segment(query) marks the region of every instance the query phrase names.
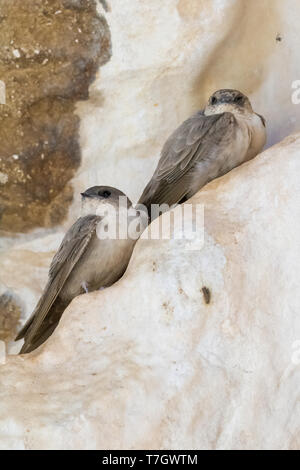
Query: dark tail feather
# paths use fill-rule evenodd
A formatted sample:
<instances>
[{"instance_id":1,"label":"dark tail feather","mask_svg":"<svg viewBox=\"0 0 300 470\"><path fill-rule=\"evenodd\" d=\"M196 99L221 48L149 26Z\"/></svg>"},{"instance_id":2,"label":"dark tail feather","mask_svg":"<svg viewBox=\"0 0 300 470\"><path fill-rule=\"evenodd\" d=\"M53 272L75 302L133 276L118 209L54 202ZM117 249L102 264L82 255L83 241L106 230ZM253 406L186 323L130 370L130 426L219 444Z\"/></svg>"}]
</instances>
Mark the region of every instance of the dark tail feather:
<instances>
[{"instance_id":1,"label":"dark tail feather","mask_svg":"<svg viewBox=\"0 0 300 470\"><path fill-rule=\"evenodd\" d=\"M46 341L52 334L56 328L58 324L52 324L54 325L49 325L47 329L45 329L44 333L40 336L35 339L35 337L32 341L32 342L27 344L25 340L25 342L21 349L19 354L26 354L31 352L36 349Z\"/></svg>"},{"instance_id":2,"label":"dark tail feather","mask_svg":"<svg viewBox=\"0 0 300 470\"><path fill-rule=\"evenodd\" d=\"M62 302L59 297L57 298L48 313L43 322L33 337L28 342L28 336L30 333L32 323L26 326L26 330L23 336L25 339L24 345L21 349L20 354L28 353L36 349L48 339L52 334L56 328L64 311L69 303Z\"/></svg>"},{"instance_id":3,"label":"dark tail feather","mask_svg":"<svg viewBox=\"0 0 300 470\"><path fill-rule=\"evenodd\" d=\"M149 217L153 220L160 214L153 210L153 214L151 211L151 205L161 205L165 204L171 207L180 202L185 198L187 191L189 187L189 183L188 174L178 181L174 183L170 183L163 181L156 182L155 186L150 182L146 187L138 203L139 204L143 204L147 209Z\"/></svg>"}]
</instances>

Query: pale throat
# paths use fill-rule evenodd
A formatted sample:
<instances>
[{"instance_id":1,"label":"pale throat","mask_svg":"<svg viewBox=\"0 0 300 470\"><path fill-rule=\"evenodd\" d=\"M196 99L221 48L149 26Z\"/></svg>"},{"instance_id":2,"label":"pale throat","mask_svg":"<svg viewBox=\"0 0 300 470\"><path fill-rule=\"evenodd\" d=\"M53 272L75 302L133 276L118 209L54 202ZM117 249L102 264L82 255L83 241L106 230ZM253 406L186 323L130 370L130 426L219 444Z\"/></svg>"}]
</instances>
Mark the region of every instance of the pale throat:
<instances>
[{"instance_id":1,"label":"pale throat","mask_svg":"<svg viewBox=\"0 0 300 470\"><path fill-rule=\"evenodd\" d=\"M103 203L101 202L96 198L83 198L81 206L81 216L83 217L89 215L98 215L98 213L101 206L101 213L102 211Z\"/></svg>"},{"instance_id":2,"label":"pale throat","mask_svg":"<svg viewBox=\"0 0 300 470\"><path fill-rule=\"evenodd\" d=\"M218 105L210 106L210 105L205 108L204 114L207 116L217 114L221 114L227 112L231 113L238 117L245 118L249 117L253 112L243 107L232 105L234 104L226 103L221 103Z\"/></svg>"}]
</instances>

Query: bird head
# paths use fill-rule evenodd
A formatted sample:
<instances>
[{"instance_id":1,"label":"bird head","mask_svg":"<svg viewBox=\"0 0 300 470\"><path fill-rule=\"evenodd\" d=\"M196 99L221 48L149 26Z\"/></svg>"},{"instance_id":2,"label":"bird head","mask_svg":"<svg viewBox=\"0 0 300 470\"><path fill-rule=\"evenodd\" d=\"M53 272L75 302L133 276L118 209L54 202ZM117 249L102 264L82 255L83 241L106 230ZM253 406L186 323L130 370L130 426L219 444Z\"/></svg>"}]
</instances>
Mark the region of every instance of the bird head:
<instances>
[{"instance_id":1,"label":"bird head","mask_svg":"<svg viewBox=\"0 0 300 470\"><path fill-rule=\"evenodd\" d=\"M110 210L108 209L116 210L120 207L130 208L132 205L131 201L127 197L123 192L115 188L107 186L94 186L81 193L82 201L82 215L96 214L101 215L102 210Z\"/></svg>"},{"instance_id":2,"label":"bird head","mask_svg":"<svg viewBox=\"0 0 300 470\"><path fill-rule=\"evenodd\" d=\"M102 224L98 227L97 232L98 238L118 238L122 233L122 238L130 238L133 240L137 240L148 224L148 219L143 212L138 210L132 206L130 199L121 191L115 188L106 186L94 186L81 193L82 199L82 216L95 215L102 217ZM108 231L108 226L111 231Z\"/></svg>"},{"instance_id":3,"label":"bird head","mask_svg":"<svg viewBox=\"0 0 300 470\"><path fill-rule=\"evenodd\" d=\"M230 112L240 114L253 113L253 109L249 100L244 94L237 90L227 89L223 89L215 92L209 99L204 112L206 116L207 115L218 114L225 112Z\"/></svg>"}]
</instances>

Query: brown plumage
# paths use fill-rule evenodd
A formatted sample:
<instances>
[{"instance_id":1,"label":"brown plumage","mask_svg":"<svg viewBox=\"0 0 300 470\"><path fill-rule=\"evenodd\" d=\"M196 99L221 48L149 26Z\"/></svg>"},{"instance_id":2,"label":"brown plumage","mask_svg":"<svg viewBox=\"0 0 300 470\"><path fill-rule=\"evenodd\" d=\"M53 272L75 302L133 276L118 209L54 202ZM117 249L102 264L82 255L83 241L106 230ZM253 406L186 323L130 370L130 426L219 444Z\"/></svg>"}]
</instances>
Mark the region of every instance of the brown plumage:
<instances>
[{"instance_id":1,"label":"brown plumage","mask_svg":"<svg viewBox=\"0 0 300 470\"><path fill-rule=\"evenodd\" d=\"M51 335L56 327L65 309L74 297L85 292L85 287L90 291L109 286L121 277L127 266L135 243L134 239L99 239L96 232L100 225L104 223L104 218L95 213L100 206L115 208L117 215L119 198L121 196L125 197L124 193L109 187L92 187L83 194L83 203L85 215L77 220L66 234L50 266L48 282L40 299L32 315L17 336L16 340L26 339L20 353L27 353L35 349ZM126 208L131 208L131 201Z\"/></svg>"},{"instance_id":2,"label":"brown plumage","mask_svg":"<svg viewBox=\"0 0 300 470\"><path fill-rule=\"evenodd\" d=\"M162 150L160 159L153 176L145 188L138 204L145 205L150 215L151 204L166 204L171 205L182 202L195 194L200 188L213 179L225 174L236 166L252 158L261 151L265 143L266 137L264 119L260 116L253 112L251 105L247 97L238 91L234 90L220 90L212 95L204 111L199 111L180 125L167 140Z\"/></svg>"}]
</instances>

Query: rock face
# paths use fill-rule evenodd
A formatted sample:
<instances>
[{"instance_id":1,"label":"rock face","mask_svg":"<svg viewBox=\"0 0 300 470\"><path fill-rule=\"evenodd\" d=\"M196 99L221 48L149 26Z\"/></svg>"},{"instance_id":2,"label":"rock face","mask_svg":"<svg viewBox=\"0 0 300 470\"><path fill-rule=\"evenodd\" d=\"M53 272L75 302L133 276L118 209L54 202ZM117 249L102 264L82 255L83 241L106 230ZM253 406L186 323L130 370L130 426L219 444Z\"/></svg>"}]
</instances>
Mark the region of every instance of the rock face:
<instances>
[{"instance_id":1,"label":"rock face","mask_svg":"<svg viewBox=\"0 0 300 470\"><path fill-rule=\"evenodd\" d=\"M28 317L38 299L46 280L49 263L64 233L79 214L79 192L95 184L113 185L126 192L132 201L136 201L153 172L163 144L175 127L193 112L203 106L208 96L217 89L227 87L237 88L249 95L255 109L267 118L268 145L275 143L300 128L300 105L292 104L293 81L300 77L298 49L300 3L296 0L273 0L270 10L270 0L254 0L247 2L236 0L117 0L101 2L105 9L98 3L98 17L95 13L95 2L79 0L36 0L31 2L2 0L0 7L1 26L0 79L8 82L7 91L10 116L4 117L4 107L0 104L0 115L3 119L0 129L1 148L0 163L1 228L17 231L44 226L55 226L54 230L34 230L23 236L0 239L0 293L8 291L22 300L22 323ZM106 61L110 54L110 31L113 52L109 61L101 68L89 90L89 100L77 101L85 98L97 63ZM19 29L17 21L32 22L34 8L36 28ZM14 76L27 86L15 86ZM18 105L25 114L23 119L18 117ZM72 113L77 100L76 112L81 121ZM26 57L21 47L26 44ZM23 159L21 148L27 149ZM73 202L68 213L69 202L73 197ZM79 141L76 136L80 122ZM105 15L107 23L99 15ZM42 51L41 57L35 50Z\"/></svg>"},{"instance_id":2,"label":"rock face","mask_svg":"<svg viewBox=\"0 0 300 470\"><path fill-rule=\"evenodd\" d=\"M1 369L0 444L5 448L197 447L220 448L299 448L296 430L297 373L299 337L297 288L299 256L298 138L293 138L203 190L195 200L205 203L205 247L200 251L183 249L181 242L139 242L127 274L117 285L105 292L77 299L67 311L57 332L45 347L32 357L9 359ZM46 282L48 267L65 231L78 214L78 193L93 184L107 184L119 187L135 202L156 166L161 147L172 130L189 115L203 106L209 94L219 88L237 88L249 95L256 111L267 117L268 147L300 128L300 106L292 103L293 81L300 78L300 64L298 54L300 1L271 0L246 1L234 0L118 0L97 2L90 0L0 0L0 80L6 83L6 105L0 104L0 228L7 235L0 240L0 364L6 347L12 353L20 348L8 343L14 335L21 311L22 324L31 313ZM3 91L0 81L0 103ZM28 409L19 406L26 401Z\"/></svg>"},{"instance_id":3,"label":"rock face","mask_svg":"<svg viewBox=\"0 0 300 470\"><path fill-rule=\"evenodd\" d=\"M298 52L300 3L296 0L289 0L288 4L280 0L274 0L270 10L270 0L254 0L249 2L237 0L144 0L114 0L109 2L111 9L106 15L112 37L113 53L110 61L101 69L101 73L90 88L90 100L78 104L78 113L81 118L80 130L82 154L82 162L73 181L75 192L74 210L78 209L76 195L84 188L98 183L116 186L125 192L133 202L137 200L156 166L161 148L169 135L184 119L203 106L211 93L221 88L238 88L249 96L256 111L267 118L268 146L272 145L300 128L300 105L292 104L292 82L300 78L300 63L298 59Z\"/></svg>"},{"instance_id":4,"label":"rock face","mask_svg":"<svg viewBox=\"0 0 300 470\"><path fill-rule=\"evenodd\" d=\"M256 111L267 117L268 145L272 144L300 128L300 105L292 104L293 81L300 77L300 63L298 59L298 47L300 3L296 0L273 0L270 10L270 0L243 2L236 0L118 0L102 2L107 11L98 2L98 17L95 13L95 2L79 0L36 0L31 2L2 0L0 7L0 42L3 46L0 55L0 79L7 82L7 106L0 105L0 166L1 228L19 232L40 226L55 227L55 231L34 231L25 236L1 239L0 293L8 291L22 299L22 322L29 315L43 288L49 263L65 231L78 215L79 192L95 184L114 185L127 193L131 200L136 201L155 168L161 148L167 137L182 120L204 105L209 94L219 88L230 87L237 88L249 95ZM77 114L80 119L80 140L76 140L79 122L73 112L76 101L86 97L96 67L110 56L110 29L112 38L113 52L111 59L101 68L90 88L90 100L77 102ZM19 28L18 24L32 22L34 10L35 28ZM108 25L99 15L105 15ZM67 214L72 197L74 201Z\"/></svg>"},{"instance_id":5,"label":"rock face","mask_svg":"<svg viewBox=\"0 0 300 470\"><path fill-rule=\"evenodd\" d=\"M5 341L14 340L16 335L19 324L22 309L20 305L16 301L9 292L4 292L0 297L0 341Z\"/></svg>"},{"instance_id":6,"label":"rock face","mask_svg":"<svg viewBox=\"0 0 300 470\"><path fill-rule=\"evenodd\" d=\"M297 408L299 400L300 332L299 314L300 302L298 293L300 253L299 244L300 218L299 207L300 133L287 139L241 167L205 187L191 201L204 207L204 242L202 247L202 230L191 240L140 240L137 244L127 272L119 282L104 291L81 296L74 300L63 316L60 324L48 342L32 354L22 357L8 357L5 365L1 366L0 405L0 443L2 448L21 449L127 449L146 448L187 449L300 449ZM175 222L179 220L181 208L176 208L174 214Z\"/></svg>"},{"instance_id":7,"label":"rock face","mask_svg":"<svg viewBox=\"0 0 300 470\"><path fill-rule=\"evenodd\" d=\"M78 139L79 117L74 114L76 102L88 98L89 85L94 79L99 66L106 62L110 56L110 33L105 19L97 14L95 0L34 0L27 2L20 0L1 0L0 11L0 79L6 86L6 104L0 104L0 229L13 232L27 231L36 227L51 227L61 222L67 214L69 205L72 200L72 189L69 183L80 163L81 154Z\"/></svg>"}]
</instances>

